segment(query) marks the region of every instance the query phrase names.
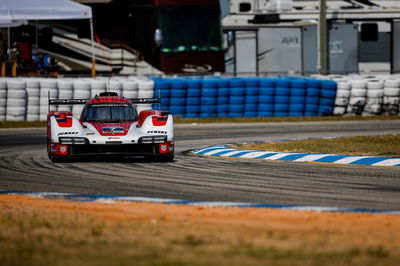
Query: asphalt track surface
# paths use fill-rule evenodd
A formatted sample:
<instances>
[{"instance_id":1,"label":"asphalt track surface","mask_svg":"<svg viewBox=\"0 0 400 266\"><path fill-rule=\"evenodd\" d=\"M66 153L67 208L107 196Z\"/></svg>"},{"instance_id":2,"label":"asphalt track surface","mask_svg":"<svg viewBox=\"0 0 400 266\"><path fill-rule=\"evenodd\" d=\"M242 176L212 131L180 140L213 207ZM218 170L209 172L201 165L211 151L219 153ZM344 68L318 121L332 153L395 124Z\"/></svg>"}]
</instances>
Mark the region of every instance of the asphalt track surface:
<instances>
[{"instance_id":1,"label":"asphalt track surface","mask_svg":"<svg viewBox=\"0 0 400 266\"><path fill-rule=\"evenodd\" d=\"M14 129L0 130L0 190L19 190L39 192L55 192L125 196L136 196L203 201L247 202L265 204L321 206L391 210L400 210L400 167L382 167L289 162L248 160L227 158L213 158L190 156L183 154L188 150L226 143L250 141L263 141L296 138L389 134L400 132L400 120L394 121L275 123L241 124L205 124L175 125L176 155L172 163L161 163L147 162L139 158L120 160L108 160L60 163L52 164L47 156L45 129Z\"/></svg>"}]
</instances>

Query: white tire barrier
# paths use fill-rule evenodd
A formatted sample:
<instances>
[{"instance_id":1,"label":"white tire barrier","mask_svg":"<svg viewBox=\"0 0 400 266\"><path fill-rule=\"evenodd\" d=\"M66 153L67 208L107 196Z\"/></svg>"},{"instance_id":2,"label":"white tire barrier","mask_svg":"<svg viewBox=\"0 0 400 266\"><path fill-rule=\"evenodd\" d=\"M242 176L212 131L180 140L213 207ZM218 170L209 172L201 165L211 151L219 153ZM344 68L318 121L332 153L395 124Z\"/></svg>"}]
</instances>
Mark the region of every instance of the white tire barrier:
<instances>
[{"instance_id":1,"label":"white tire barrier","mask_svg":"<svg viewBox=\"0 0 400 266\"><path fill-rule=\"evenodd\" d=\"M333 115L344 115L346 112L346 107L336 106L333 111Z\"/></svg>"},{"instance_id":2,"label":"white tire barrier","mask_svg":"<svg viewBox=\"0 0 400 266\"><path fill-rule=\"evenodd\" d=\"M17 115L7 114L6 117L6 121L24 121L26 120L25 115Z\"/></svg>"},{"instance_id":3,"label":"white tire barrier","mask_svg":"<svg viewBox=\"0 0 400 266\"><path fill-rule=\"evenodd\" d=\"M382 111L382 106L380 104L376 104L368 105L368 104L364 107L364 111L370 114L374 114L377 115L381 113Z\"/></svg>"},{"instance_id":4,"label":"white tire barrier","mask_svg":"<svg viewBox=\"0 0 400 266\"><path fill-rule=\"evenodd\" d=\"M76 90L90 90L91 86L90 88L90 82L87 80L81 79L79 79L73 82L73 89Z\"/></svg>"},{"instance_id":5,"label":"white tire barrier","mask_svg":"<svg viewBox=\"0 0 400 266\"><path fill-rule=\"evenodd\" d=\"M7 87L9 91L18 90L25 90L26 86L26 82L22 79L7 79L6 84L7 82Z\"/></svg>"},{"instance_id":6,"label":"white tire barrier","mask_svg":"<svg viewBox=\"0 0 400 266\"><path fill-rule=\"evenodd\" d=\"M386 105L398 105L400 101L399 102L399 97L384 96L383 99L383 104Z\"/></svg>"},{"instance_id":7,"label":"white tire barrier","mask_svg":"<svg viewBox=\"0 0 400 266\"><path fill-rule=\"evenodd\" d=\"M73 98L78 99L86 99L90 98L91 91L88 89L85 90L75 89L73 93Z\"/></svg>"},{"instance_id":8,"label":"white tire barrier","mask_svg":"<svg viewBox=\"0 0 400 266\"><path fill-rule=\"evenodd\" d=\"M6 110L7 114L7 116L10 115L13 117L17 117L22 116L20 117L25 117L26 108L23 106L24 107L18 106L7 106ZM18 121L20 121L19 119Z\"/></svg>"},{"instance_id":9,"label":"white tire barrier","mask_svg":"<svg viewBox=\"0 0 400 266\"><path fill-rule=\"evenodd\" d=\"M370 90L379 90L383 89L384 85L382 81L376 80L372 80L374 81L368 81L367 84L367 89Z\"/></svg>"},{"instance_id":10,"label":"white tire barrier","mask_svg":"<svg viewBox=\"0 0 400 266\"><path fill-rule=\"evenodd\" d=\"M380 98L384 96L384 92L383 89L372 89L367 91L367 97L372 98Z\"/></svg>"},{"instance_id":11,"label":"white tire barrier","mask_svg":"<svg viewBox=\"0 0 400 266\"><path fill-rule=\"evenodd\" d=\"M40 79L40 88L43 89L57 89L57 79L53 79L49 78L47 79Z\"/></svg>"},{"instance_id":12,"label":"white tire barrier","mask_svg":"<svg viewBox=\"0 0 400 266\"><path fill-rule=\"evenodd\" d=\"M367 89L365 88L352 88L351 91L351 96L356 97L365 97L367 93Z\"/></svg>"},{"instance_id":13,"label":"white tire barrier","mask_svg":"<svg viewBox=\"0 0 400 266\"><path fill-rule=\"evenodd\" d=\"M122 83L122 95L127 98L137 98L138 96L138 85L136 81L132 80L127 80Z\"/></svg>"},{"instance_id":14,"label":"white tire barrier","mask_svg":"<svg viewBox=\"0 0 400 266\"><path fill-rule=\"evenodd\" d=\"M40 88L40 93L39 95L41 98L44 97L47 99L48 97L53 98L57 98L58 94L58 92L57 88Z\"/></svg>"},{"instance_id":15,"label":"white tire barrier","mask_svg":"<svg viewBox=\"0 0 400 266\"><path fill-rule=\"evenodd\" d=\"M48 105L41 105L43 106L39 106L39 111L40 115L47 115L49 110L49 109Z\"/></svg>"},{"instance_id":16,"label":"white tire barrier","mask_svg":"<svg viewBox=\"0 0 400 266\"><path fill-rule=\"evenodd\" d=\"M346 90L338 89L336 95L337 98L349 98L350 96L350 90Z\"/></svg>"},{"instance_id":17,"label":"white tire barrier","mask_svg":"<svg viewBox=\"0 0 400 266\"><path fill-rule=\"evenodd\" d=\"M34 88L39 89L40 87L40 80L35 78L27 78L26 80L25 78L26 84L26 88Z\"/></svg>"},{"instance_id":18,"label":"white tire barrier","mask_svg":"<svg viewBox=\"0 0 400 266\"><path fill-rule=\"evenodd\" d=\"M366 105L377 105L375 104L382 105L383 103L383 97L375 97L373 98L367 98L366 103Z\"/></svg>"},{"instance_id":19,"label":"white tire barrier","mask_svg":"<svg viewBox=\"0 0 400 266\"><path fill-rule=\"evenodd\" d=\"M347 106L349 103L349 98L336 98L335 101L335 106L341 107L343 106Z\"/></svg>"},{"instance_id":20,"label":"white tire barrier","mask_svg":"<svg viewBox=\"0 0 400 266\"><path fill-rule=\"evenodd\" d=\"M7 83L6 108L5 107L6 113L6 121L24 121L26 118L26 102L27 98L26 83L24 79L7 79Z\"/></svg>"},{"instance_id":21,"label":"white tire barrier","mask_svg":"<svg viewBox=\"0 0 400 266\"><path fill-rule=\"evenodd\" d=\"M69 79L59 79L57 83L57 86L59 90L73 90L73 81Z\"/></svg>"},{"instance_id":22,"label":"white tire barrier","mask_svg":"<svg viewBox=\"0 0 400 266\"><path fill-rule=\"evenodd\" d=\"M9 89L7 93L7 98L21 98L25 99L26 97L26 90L24 89Z\"/></svg>"},{"instance_id":23,"label":"white tire barrier","mask_svg":"<svg viewBox=\"0 0 400 266\"><path fill-rule=\"evenodd\" d=\"M349 83L351 83L351 88L354 89L360 88L362 89L367 87L367 81L363 80L353 80Z\"/></svg>"},{"instance_id":24,"label":"white tire barrier","mask_svg":"<svg viewBox=\"0 0 400 266\"><path fill-rule=\"evenodd\" d=\"M395 96L399 97L400 95L400 88L386 87L384 89L384 96Z\"/></svg>"},{"instance_id":25,"label":"white tire barrier","mask_svg":"<svg viewBox=\"0 0 400 266\"><path fill-rule=\"evenodd\" d=\"M29 99L30 96L31 97L39 97L40 95L40 88L34 88L30 87L32 88L27 88L26 91Z\"/></svg>"},{"instance_id":26,"label":"white tire barrier","mask_svg":"<svg viewBox=\"0 0 400 266\"><path fill-rule=\"evenodd\" d=\"M338 87L337 85L338 92L339 90L344 91L342 90L346 91L349 91L351 88L351 83L347 81L340 81L342 82L338 82Z\"/></svg>"},{"instance_id":27,"label":"white tire barrier","mask_svg":"<svg viewBox=\"0 0 400 266\"><path fill-rule=\"evenodd\" d=\"M7 83L5 79L0 79L0 90L6 90L7 87Z\"/></svg>"},{"instance_id":28,"label":"white tire barrier","mask_svg":"<svg viewBox=\"0 0 400 266\"><path fill-rule=\"evenodd\" d=\"M26 103L26 99L24 98L8 98L7 101L7 107L21 107L25 108Z\"/></svg>"},{"instance_id":29,"label":"white tire barrier","mask_svg":"<svg viewBox=\"0 0 400 266\"><path fill-rule=\"evenodd\" d=\"M34 106L39 106L40 101L40 97L34 96L28 96L28 100L27 105L28 109Z\"/></svg>"},{"instance_id":30,"label":"white tire barrier","mask_svg":"<svg viewBox=\"0 0 400 266\"><path fill-rule=\"evenodd\" d=\"M346 109L346 112L350 114L357 115L361 115L364 106L355 105L351 105L349 104Z\"/></svg>"},{"instance_id":31,"label":"white tire barrier","mask_svg":"<svg viewBox=\"0 0 400 266\"><path fill-rule=\"evenodd\" d=\"M119 95L117 96L121 96L122 92L122 84L120 80L112 79L109 82L109 89L111 92L115 92Z\"/></svg>"},{"instance_id":32,"label":"white tire barrier","mask_svg":"<svg viewBox=\"0 0 400 266\"><path fill-rule=\"evenodd\" d=\"M67 105L59 105L57 109L57 111L65 111L70 112L72 107Z\"/></svg>"},{"instance_id":33,"label":"white tire barrier","mask_svg":"<svg viewBox=\"0 0 400 266\"><path fill-rule=\"evenodd\" d=\"M154 91L152 90L139 90L138 94L138 98L152 98L154 94Z\"/></svg>"},{"instance_id":34,"label":"white tire barrier","mask_svg":"<svg viewBox=\"0 0 400 266\"><path fill-rule=\"evenodd\" d=\"M74 91L72 89L70 90L59 89L58 92L58 98L63 99L69 99L73 98L73 95Z\"/></svg>"},{"instance_id":35,"label":"white tire barrier","mask_svg":"<svg viewBox=\"0 0 400 266\"><path fill-rule=\"evenodd\" d=\"M58 98L61 99L69 99L73 98L74 90L74 86L73 79L68 79L59 79L57 83L58 89ZM55 108L57 108L57 111L70 111L72 107L63 105L59 105Z\"/></svg>"},{"instance_id":36,"label":"white tire barrier","mask_svg":"<svg viewBox=\"0 0 400 266\"><path fill-rule=\"evenodd\" d=\"M30 114L34 115L33 114L39 115L39 105L30 105L29 107L28 105L27 111L27 115L32 115Z\"/></svg>"},{"instance_id":37,"label":"white tire barrier","mask_svg":"<svg viewBox=\"0 0 400 266\"><path fill-rule=\"evenodd\" d=\"M384 86L387 87L396 88L400 87L400 79L386 79L384 82Z\"/></svg>"},{"instance_id":38,"label":"white tire barrier","mask_svg":"<svg viewBox=\"0 0 400 266\"><path fill-rule=\"evenodd\" d=\"M366 98L364 97L351 97L349 100L349 104L355 106L353 105L361 106L365 105L366 101Z\"/></svg>"},{"instance_id":39,"label":"white tire barrier","mask_svg":"<svg viewBox=\"0 0 400 266\"><path fill-rule=\"evenodd\" d=\"M138 81L138 87L139 91L144 90L153 90L154 86L154 81L150 80L146 80L143 79L139 80Z\"/></svg>"},{"instance_id":40,"label":"white tire barrier","mask_svg":"<svg viewBox=\"0 0 400 266\"><path fill-rule=\"evenodd\" d=\"M106 81L105 79L94 79L90 81L90 85L92 90L104 90L102 91L106 90L107 86Z\"/></svg>"},{"instance_id":41,"label":"white tire barrier","mask_svg":"<svg viewBox=\"0 0 400 266\"><path fill-rule=\"evenodd\" d=\"M48 120L47 119L47 114L40 114L39 116L39 120L42 121Z\"/></svg>"},{"instance_id":42,"label":"white tire barrier","mask_svg":"<svg viewBox=\"0 0 400 266\"><path fill-rule=\"evenodd\" d=\"M39 114L29 114L28 112L27 117L27 119L25 120L30 121L38 121L39 119Z\"/></svg>"}]
</instances>

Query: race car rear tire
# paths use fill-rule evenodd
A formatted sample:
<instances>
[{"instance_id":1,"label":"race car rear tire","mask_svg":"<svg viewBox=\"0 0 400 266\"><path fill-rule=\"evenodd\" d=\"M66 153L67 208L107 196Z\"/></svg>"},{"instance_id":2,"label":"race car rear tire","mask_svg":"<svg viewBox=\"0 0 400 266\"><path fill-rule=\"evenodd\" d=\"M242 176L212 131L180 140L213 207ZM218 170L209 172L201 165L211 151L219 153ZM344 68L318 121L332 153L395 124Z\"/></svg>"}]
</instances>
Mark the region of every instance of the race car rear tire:
<instances>
[{"instance_id":1,"label":"race car rear tire","mask_svg":"<svg viewBox=\"0 0 400 266\"><path fill-rule=\"evenodd\" d=\"M146 156L145 158L151 161L156 162L172 162L174 158L174 157L173 153L172 155L156 155L148 156L148 157Z\"/></svg>"},{"instance_id":2,"label":"race car rear tire","mask_svg":"<svg viewBox=\"0 0 400 266\"><path fill-rule=\"evenodd\" d=\"M48 156L50 160L54 163L60 163L65 162L65 159L63 158L61 158L57 156L51 155L53 154L48 153Z\"/></svg>"}]
</instances>

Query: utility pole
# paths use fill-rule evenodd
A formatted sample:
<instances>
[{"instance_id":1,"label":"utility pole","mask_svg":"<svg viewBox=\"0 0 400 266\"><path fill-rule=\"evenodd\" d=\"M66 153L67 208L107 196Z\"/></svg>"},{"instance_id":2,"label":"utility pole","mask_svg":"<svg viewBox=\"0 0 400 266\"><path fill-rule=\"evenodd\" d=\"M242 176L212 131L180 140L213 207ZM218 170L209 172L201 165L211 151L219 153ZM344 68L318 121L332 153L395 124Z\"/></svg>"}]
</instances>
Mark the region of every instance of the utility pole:
<instances>
[{"instance_id":1,"label":"utility pole","mask_svg":"<svg viewBox=\"0 0 400 266\"><path fill-rule=\"evenodd\" d=\"M327 75L328 71L328 66L327 61L328 63L327 34L327 30L326 9L326 0L319 0L319 15L318 26L319 36L318 41L319 39L318 59L319 57L318 68L319 74Z\"/></svg>"}]
</instances>

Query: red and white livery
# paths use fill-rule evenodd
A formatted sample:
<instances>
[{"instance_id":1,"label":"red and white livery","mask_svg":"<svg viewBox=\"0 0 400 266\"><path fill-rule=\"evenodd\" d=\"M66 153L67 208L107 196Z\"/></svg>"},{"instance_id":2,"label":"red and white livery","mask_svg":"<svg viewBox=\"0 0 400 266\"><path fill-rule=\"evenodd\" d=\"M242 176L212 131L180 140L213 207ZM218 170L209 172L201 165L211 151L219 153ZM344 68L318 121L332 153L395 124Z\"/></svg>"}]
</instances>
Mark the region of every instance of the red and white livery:
<instances>
[{"instance_id":1,"label":"red and white livery","mask_svg":"<svg viewBox=\"0 0 400 266\"><path fill-rule=\"evenodd\" d=\"M47 145L48 154L51 161L55 162L64 160L68 158L77 158L83 156L95 157L102 156L141 156L160 161L172 161L174 157L173 122L173 117L169 112L157 110L149 110L141 111L139 115L134 104L149 104L160 103L159 99L148 98L142 99L135 99L120 97L115 93L105 92L91 99L49 99L49 105L85 104L79 119L73 116L71 112L49 112L48 116Z\"/></svg>"}]
</instances>

